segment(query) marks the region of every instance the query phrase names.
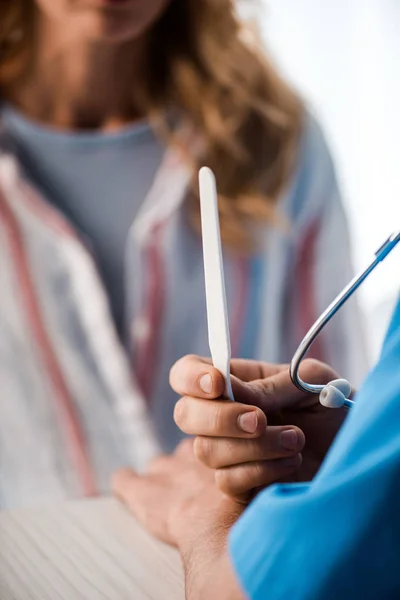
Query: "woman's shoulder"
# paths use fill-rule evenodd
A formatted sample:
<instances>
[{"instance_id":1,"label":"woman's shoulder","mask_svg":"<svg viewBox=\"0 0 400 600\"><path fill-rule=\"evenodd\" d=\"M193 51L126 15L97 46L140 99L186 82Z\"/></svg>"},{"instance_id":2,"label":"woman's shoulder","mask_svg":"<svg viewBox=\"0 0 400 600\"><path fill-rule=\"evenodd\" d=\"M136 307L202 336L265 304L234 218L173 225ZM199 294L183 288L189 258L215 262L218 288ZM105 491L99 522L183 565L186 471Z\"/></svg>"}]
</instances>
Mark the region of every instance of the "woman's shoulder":
<instances>
[{"instance_id":1,"label":"woman's shoulder","mask_svg":"<svg viewBox=\"0 0 400 600\"><path fill-rule=\"evenodd\" d=\"M317 212L323 211L327 204L339 199L338 186L334 164L325 133L317 117L309 110L304 110L303 123L296 163L291 181L284 199L284 210L294 224L300 220L308 219Z\"/></svg>"},{"instance_id":2,"label":"woman's shoulder","mask_svg":"<svg viewBox=\"0 0 400 600\"><path fill-rule=\"evenodd\" d=\"M326 177L334 177L335 171L332 155L326 133L317 117L309 110L305 110L303 120L302 136L299 148L299 165L305 168L313 169L315 175L320 174Z\"/></svg>"}]
</instances>

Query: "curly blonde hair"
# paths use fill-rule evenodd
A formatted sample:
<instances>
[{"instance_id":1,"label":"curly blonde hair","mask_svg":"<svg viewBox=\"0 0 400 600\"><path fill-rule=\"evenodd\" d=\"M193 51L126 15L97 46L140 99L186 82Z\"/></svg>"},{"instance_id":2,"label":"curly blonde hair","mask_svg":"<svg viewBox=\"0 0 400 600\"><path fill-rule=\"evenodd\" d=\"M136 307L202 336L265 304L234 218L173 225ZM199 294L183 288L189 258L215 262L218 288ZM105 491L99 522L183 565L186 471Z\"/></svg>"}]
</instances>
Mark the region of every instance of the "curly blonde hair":
<instances>
[{"instance_id":1,"label":"curly blonde hair","mask_svg":"<svg viewBox=\"0 0 400 600\"><path fill-rule=\"evenodd\" d=\"M150 118L160 118L169 107L177 110L180 124L189 126L202 141L202 153L199 157L186 147L186 153L193 169L193 192L189 203L191 222L199 229L199 213L195 173L201 164L208 164L216 174L220 196L220 215L222 236L225 244L236 249L251 248L253 239L253 223L272 222L276 214L276 203L289 181L295 165L301 131L303 109L299 98L281 78L260 48L255 33L238 18L234 0L172 0L149 34L149 49L144 70L141 94L144 112ZM23 64L27 65L32 39L30 32L35 7L34 0L0 0L0 89L17 76ZM176 131L168 129L169 141L178 144Z\"/></svg>"}]
</instances>

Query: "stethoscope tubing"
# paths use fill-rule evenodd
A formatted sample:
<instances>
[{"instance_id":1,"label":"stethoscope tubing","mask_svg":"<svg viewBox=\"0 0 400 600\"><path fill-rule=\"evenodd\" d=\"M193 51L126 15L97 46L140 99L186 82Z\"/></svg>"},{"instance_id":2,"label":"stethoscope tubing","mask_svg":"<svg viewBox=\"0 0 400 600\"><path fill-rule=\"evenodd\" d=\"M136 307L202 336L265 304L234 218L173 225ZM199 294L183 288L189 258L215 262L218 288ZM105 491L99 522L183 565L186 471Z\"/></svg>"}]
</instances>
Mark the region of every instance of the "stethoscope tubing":
<instances>
[{"instance_id":1,"label":"stethoscope tubing","mask_svg":"<svg viewBox=\"0 0 400 600\"><path fill-rule=\"evenodd\" d=\"M299 373L301 363L314 341L324 328L341 308L360 286L371 273L389 254L400 241L400 231L392 234L375 253L375 257L367 267L360 273L353 278L349 283L332 302L311 327L301 342L292 359L289 370L291 379L294 385L299 389L307 393L311 393L320 394L325 387L324 385L314 384L308 383L302 380ZM344 404L349 407L353 405L353 400L346 399Z\"/></svg>"}]
</instances>

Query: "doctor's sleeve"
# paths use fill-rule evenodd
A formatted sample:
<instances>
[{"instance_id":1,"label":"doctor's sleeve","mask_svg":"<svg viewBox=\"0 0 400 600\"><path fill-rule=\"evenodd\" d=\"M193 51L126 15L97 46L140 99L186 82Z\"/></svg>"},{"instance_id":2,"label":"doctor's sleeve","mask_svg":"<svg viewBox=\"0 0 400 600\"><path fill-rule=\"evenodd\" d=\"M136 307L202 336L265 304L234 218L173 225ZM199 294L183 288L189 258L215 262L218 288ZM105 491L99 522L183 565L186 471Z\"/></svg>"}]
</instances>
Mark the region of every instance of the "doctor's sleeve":
<instances>
[{"instance_id":1,"label":"doctor's sleeve","mask_svg":"<svg viewBox=\"0 0 400 600\"><path fill-rule=\"evenodd\" d=\"M300 600L400 599L400 518L398 509L400 501L400 439L399 430L400 400L400 310L397 332L387 345L380 362L368 378L356 398L356 402L316 478L309 484L276 485L261 493L236 524L231 532L229 549L232 562L243 589L250 600L283 600L289 598Z\"/></svg>"}]
</instances>

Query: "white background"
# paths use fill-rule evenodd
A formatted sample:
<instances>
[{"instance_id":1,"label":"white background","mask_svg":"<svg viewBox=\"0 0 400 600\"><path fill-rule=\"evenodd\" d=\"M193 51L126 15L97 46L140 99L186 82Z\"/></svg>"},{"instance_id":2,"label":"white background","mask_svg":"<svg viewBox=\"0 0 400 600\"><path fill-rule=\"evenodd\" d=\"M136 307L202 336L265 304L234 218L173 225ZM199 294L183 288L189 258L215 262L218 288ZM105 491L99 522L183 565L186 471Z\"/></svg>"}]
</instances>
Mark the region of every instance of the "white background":
<instances>
[{"instance_id":1,"label":"white background","mask_svg":"<svg viewBox=\"0 0 400 600\"><path fill-rule=\"evenodd\" d=\"M330 143L340 177L344 200L351 226L355 266L360 269L372 256L374 251L391 232L400 226L400 0L261 0L262 10L257 12L257 18L269 49L283 71L310 104L321 121ZM400 248L397 248L359 292L360 301L368 319L370 343L374 356L378 350L390 309L400 287Z\"/></svg>"}]
</instances>

